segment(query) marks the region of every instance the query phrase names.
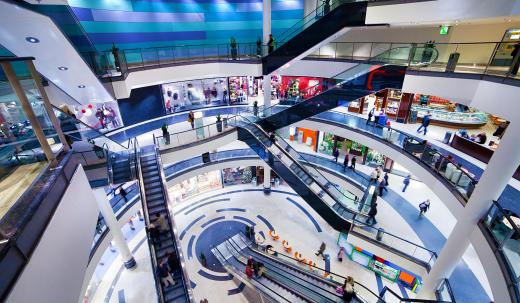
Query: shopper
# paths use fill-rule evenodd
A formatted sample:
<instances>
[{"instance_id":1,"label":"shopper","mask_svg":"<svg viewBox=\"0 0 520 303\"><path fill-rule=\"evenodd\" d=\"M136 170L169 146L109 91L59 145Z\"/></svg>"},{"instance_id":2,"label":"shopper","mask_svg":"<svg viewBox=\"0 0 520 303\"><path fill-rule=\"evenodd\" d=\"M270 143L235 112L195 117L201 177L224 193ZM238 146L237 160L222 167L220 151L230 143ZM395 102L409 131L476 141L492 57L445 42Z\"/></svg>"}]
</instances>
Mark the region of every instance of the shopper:
<instances>
[{"instance_id":1,"label":"shopper","mask_svg":"<svg viewBox=\"0 0 520 303\"><path fill-rule=\"evenodd\" d=\"M516 56L519 54L520 48L520 42L515 44L512 52L511 53L512 59L512 63L510 73L511 75L515 76L517 75L520 64L520 56Z\"/></svg>"},{"instance_id":2,"label":"shopper","mask_svg":"<svg viewBox=\"0 0 520 303\"><path fill-rule=\"evenodd\" d=\"M421 216L426 213L429 209L430 205L430 199L426 199L425 201L419 204L420 213L419 215Z\"/></svg>"},{"instance_id":3,"label":"shopper","mask_svg":"<svg viewBox=\"0 0 520 303\"><path fill-rule=\"evenodd\" d=\"M168 222L167 221L165 217L160 213L159 212L156 216L155 224L156 223L158 227L160 233L168 232L169 228Z\"/></svg>"},{"instance_id":4,"label":"shopper","mask_svg":"<svg viewBox=\"0 0 520 303\"><path fill-rule=\"evenodd\" d=\"M156 226L152 223L151 222L148 226L148 232L153 245L157 245L159 247L161 246L160 239L160 233Z\"/></svg>"},{"instance_id":5,"label":"shopper","mask_svg":"<svg viewBox=\"0 0 520 303\"><path fill-rule=\"evenodd\" d=\"M411 177L411 175L409 174L404 178L403 182L404 186L402 190L402 192L405 192L410 183Z\"/></svg>"},{"instance_id":6,"label":"shopper","mask_svg":"<svg viewBox=\"0 0 520 303\"><path fill-rule=\"evenodd\" d=\"M427 127L429 126L430 122L431 115L429 111L428 111L426 115L422 118L421 126L417 129L417 133L420 133L422 129L424 133L425 136L427 132Z\"/></svg>"},{"instance_id":7,"label":"shopper","mask_svg":"<svg viewBox=\"0 0 520 303\"><path fill-rule=\"evenodd\" d=\"M194 123L195 119L194 114L191 110L188 114L188 121L191 125L192 129L194 129Z\"/></svg>"},{"instance_id":8,"label":"shopper","mask_svg":"<svg viewBox=\"0 0 520 303\"><path fill-rule=\"evenodd\" d=\"M121 186L119 192L121 196L124 200L126 202L128 201L127 194L127 193L123 186Z\"/></svg>"},{"instance_id":9,"label":"shopper","mask_svg":"<svg viewBox=\"0 0 520 303\"><path fill-rule=\"evenodd\" d=\"M323 242L322 242L318 251L315 255L318 256L322 256L323 260L325 260L326 259L324 255L324 252L326 248L326 244Z\"/></svg>"},{"instance_id":10,"label":"shopper","mask_svg":"<svg viewBox=\"0 0 520 303\"><path fill-rule=\"evenodd\" d=\"M350 167L353 171L355 170L355 166L356 162L357 161L356 156L353 156L351 160L351 164Z\"/></svg>"},{"instance_id":11,"label":"shopper","mask_svg":"<svg viewBox=\"0 0 520 303\"><path fill-rule=\"evenodd\" d=\"M128 222L129 225L131 230L134 231L135 229L135 227L133 223L132 217L131 217Z\"/></svg>"},{"instance_id":12,"label":"shopper","mask_svg":"<svg viewBox=\"0 0 520 303\"><path fill-rule=\"evenodd\" d=\"M338 148L336 146L333 151L334 161L337 163L338 162L339 152Z\"/></svg>"},{"instance_id":13,"label":"shopper","mask_svg":"<svg viewBox=\"0 0 520 303\"><path fill-rule=\"evenodd\" d=\"M161 280L165 287L172 286L174 286L176 283L173 279L168 269L168 265L167 265L166 261L163 260L161 264L159 266L157 270L157 273L161 279Z\"/></svg>"},{"instance_id":14,"label":"shopper","mask_svg":"<svg viewBox=\"0 0 520 303\"><path fill-rule=\"evenodd\" d=\"M324 0L324 7L323 9L324 15L328 14L330 11L331 6L330 5L330 0Z\"/></svg>"},{"instance_id":15,"label":"shopper","mask_svg":"<svg viewBox=\"0 0 520 303\"><path fill-rule=\"evenodd\" d=\"M373 108L369 111L368 116L368 118L366 122L367 126L371 121L371 120L374 115L375 108Z\"/></svg>"},{"instance_id":16,"label":"shopper","mask_svg":"<svg viewBox=\"0 0 520 303\"><path fill-rule=\"evenodd\" d=\"M389 177L388 172L385 172L383 179L384 179L385 183L385 190L386 188L389 184L388 179L389 181Z\"/></svg>"},{"instance_id":17,"label":"shopper","mask_svg":"<svg viewBox=\"0 0 520 303\"><path fill-rule=\"evenodd\" d=\"M268 46L268 52L269 54L273 52L274 50L275 45L275 41L272 35L272 34L269 35Z\"/></svg>"},{"instance_id":18,"label":"shopper","mask_svg":"<svg viewBox=\"0 0 520 303\"><path fill-rule=\"evenodd\" d=\"M258 262L258 278L261 278L263 275L265 271L265 267L263 263L262 262Z\"/></svg>"},{"instance_id":19,"label":"shopper","mask_svg":"<svg viewBox=\"0 0 520 303\"><path fill-rule=\"evenodd\" d=\"M245 273L248 278L248 279L252 279L253 277L253 270L252 266L247 265L245 269Z\"/></svg>"},{"instance_id":20,"label":"shopper","mask_svg":"<svg viewBox=\"0 0 520 303\"><path fill-rule=\"evenodd\" d=\"M253 267L255 262L252 256L249 256L248 260L247 261L247 266Z\"/></svg>"},{"instance_id":21,"label":"shopper","mask_svg":"<svg viewBox=\"0 0 520 303\"><path fill-rule=\"evenodd\" d=\"M366 224L371 225L377 224L375 217L377 214L377 204L374 200L371 205L370 209L368 213L368 219L366 220ZM376 198L377 200L377 197L378 196L374 195Z\"/></svg>"},{"instance_id":22,"label":"shopper","mask_svg":"<svg viewBox=\"0 0 520 303\"><path fill-rule=\"evenodd\" d=\"M373 183L377 182L378 177L377 175L378 171L377 173L377 168L375 168L370 174L370 182Z\"/></svg>"},{"instance_id":23,"label":"shopper","mask_svg":"<svg viewBox=\"0 0 520 303\"><path fill-rule=\"evenodd\" d=\"M338 257L338 261L341 262L342 262L344 254L345 254L345 251L344 247L340 247L337 257Z\"/></svg>"},{"instance_id":24,"label":"shopper","mask_svg":"<svg viewBox=\"0 0 520 303\"><path fill-rule=\"evenodd\" d=\"M354 279L350 276L348 276L344 283L343 288L343 298L344 302L351 302L352 300L355 296L354 283Z\"/></svg>"},{"instance_id":25,"label":"shopper","mask_svg":"<svg viewBox=\"0 0 520 303\"><path fill-rule=\"evenodd\" d=\"M508 125L508 123L509 122L505 121L501 123L500 124L497 128L493 134L493 136L495 136L501 139Z\"/></svg>"},{"instance_id":26,"label":"shopper","mask_svg":"<svg viewBox=\"0 0 520 303\"><path fill-rule=\"evenodd\" d=\"M386 183L384 179L383 179L379 182L378 187L378 194L381 198L383 195L383 191L389 191L386 188Z\"/></svg>"},{"instance_id":27,"label":"shopper","mask_svg":"<svg viewBox=\"0 0 520 303\"><path fill-rule=\"evenodd\" d=\"M345 156L343 163L343 171L345 172L348 166L349 161L349 157L348 152Z\"/></svg>"}]
</instances>

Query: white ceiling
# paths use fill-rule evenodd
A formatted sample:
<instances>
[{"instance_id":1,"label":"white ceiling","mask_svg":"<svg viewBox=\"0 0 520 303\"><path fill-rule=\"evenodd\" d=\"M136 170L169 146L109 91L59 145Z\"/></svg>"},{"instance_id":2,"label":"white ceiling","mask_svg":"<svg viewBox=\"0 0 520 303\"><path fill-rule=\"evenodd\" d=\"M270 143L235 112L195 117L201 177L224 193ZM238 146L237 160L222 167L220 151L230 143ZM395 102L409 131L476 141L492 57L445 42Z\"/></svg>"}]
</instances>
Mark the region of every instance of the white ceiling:
<instances>
[{"instance_id":1,"label":"white ceiling","mask_svg":"<svg viewBox=\"0 0 520 303\"><path fill-rule=\"evenodd\" d=\"M82 104L93 101L101 102L114 100L100 82L72 45L50 18L11 3L0 1L0 43L17 56L22 57L28 56L35 58L34 64L41 74ZM39 39L40 43L30 43L26 41L25 37L34 37ZM69 69L65 71L58 70L61 65ZM78 85L85 85L85 88L79 88Z\"/></svg>"}]
</instances>

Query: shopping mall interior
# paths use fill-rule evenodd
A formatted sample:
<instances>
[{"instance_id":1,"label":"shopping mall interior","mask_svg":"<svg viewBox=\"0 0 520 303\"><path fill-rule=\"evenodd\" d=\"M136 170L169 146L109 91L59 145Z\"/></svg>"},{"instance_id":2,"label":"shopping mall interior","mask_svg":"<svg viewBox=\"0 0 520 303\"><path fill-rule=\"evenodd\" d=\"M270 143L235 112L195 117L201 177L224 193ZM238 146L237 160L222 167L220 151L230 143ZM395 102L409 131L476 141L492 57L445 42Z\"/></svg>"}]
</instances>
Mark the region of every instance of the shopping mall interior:
<instances>
[{"instance_id":1,"label":"shopping mall interior","mask_svg":"<svg viewBox=\"0 0 520 303\"><path fill-rule=\"evenodd\" d=\"M0 0L0 302L91 303L342 302L389 303L405 302L520 303L520 169L520 0Z\"/></svg>"}]
</instances>

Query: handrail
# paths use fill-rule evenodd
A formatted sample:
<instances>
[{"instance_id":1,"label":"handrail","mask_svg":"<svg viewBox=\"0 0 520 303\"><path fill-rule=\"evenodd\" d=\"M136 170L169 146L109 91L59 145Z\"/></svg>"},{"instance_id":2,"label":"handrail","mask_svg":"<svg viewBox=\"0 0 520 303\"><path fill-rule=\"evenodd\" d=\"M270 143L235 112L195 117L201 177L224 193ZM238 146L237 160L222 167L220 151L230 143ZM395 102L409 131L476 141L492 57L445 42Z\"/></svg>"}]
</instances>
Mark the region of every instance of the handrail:
<instances>
[{"instance_id":1,"label":"handrail","mask_svg":"<svg viewBox=\"0 0 520 303\"><path fill-rule=\"evenodd\" d=\"M171 213L168 189L161 158L160 154L159 149L155 144L154 147L155 156L157 160L157 164L159 168L159 172L161 177L161 185L162 193L165 199L165 203L167 207L167 218L170 223L171 229L171 235L175 244L177 257L178 257L181 269L181 277L183 281L185 293L188 302L194 302L193 290L191 286L190 280L187 273L188 270L184 258L181 247L181 243L177 235L178 231L176 225L171 217Z\"/></svg>"},{"instance_id":2,"label":"handrail","mask_svg":"<svg viewBox=\"0 0 520 303\"><path fill-rule=\"evenodd\" d=\"M113 171L111 158L110 149L107 143L104 143L102 147L107 158L107 165L108 183L111 188L112 188L114 183L113 182Z\"/></svg>"},{"instance_id":3,"label":"handrail","mask_svg":"<svg viewBox=\"0 0 520 303\"><path fill-rule=\"evenodd\" d=\"M453 303L453 302L434 300L422 299L404 298L403 298L391 289L386 286L385 285L383 289L381 292L380 296L383 297L387 291L389 292L402 302L408 302L413 303L411 302L431 303Z\"/></svg>"},{"instance_id":4,"label":"handrail","mask_svg":"<svg viewBox=\"0 0 520 303\"><path fill-rule=\"evenodd\" d=\"M137 172L138 180L140 191L140 196L143 207L143 214L145 221L145 228L149 227L151 223L148 210L148 206L146 198L145 189L143 181L143 177L141 164L140 157L140 150L137 138L134 138L135 142L134 147L136 159L137 167ZM163 287L161 281L156 271L158 267L157 261L157 257L153 243L150 237L148 232L146 232L149 251L151 256L152 270L153 270L152 274L154 277L156 290L159 300L157 300L161 303L166 302L163 293Z\"/></svg>"}]
</instances>

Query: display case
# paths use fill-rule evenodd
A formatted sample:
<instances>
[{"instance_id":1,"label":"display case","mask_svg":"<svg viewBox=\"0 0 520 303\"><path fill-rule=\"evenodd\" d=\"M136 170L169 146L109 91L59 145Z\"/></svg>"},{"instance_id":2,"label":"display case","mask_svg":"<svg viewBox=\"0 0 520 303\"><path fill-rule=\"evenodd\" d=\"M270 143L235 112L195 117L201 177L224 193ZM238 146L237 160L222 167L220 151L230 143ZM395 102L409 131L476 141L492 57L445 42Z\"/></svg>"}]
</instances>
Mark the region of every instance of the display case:
<instances>
[{"instance_id":1,"label":"display case","mask_svg":"<svg viewBox=\"0 0 520 303\"><path fill-rule=\"evenodd\" d=\"M348 107L348 111L351 112L356 113L360 113L361 104L361 100L357 99L359 100L351 101Z\"/></svg>"},{"instance_id":2,"label":"display case","mask_svg":"<svg viewBox=\"0 0 520 303\"><path fill-rule=\"evenodd\" d=\"M488 114L481 112L452 112L445 110L438 109L434 109L430 107L425 107L417 105L412 105L412 111L417 111L417 118L419 121L429 112L431 116L431 123L433 124L452 127L457 127L469 129L474 128L479 128L487 124L488 120Z\"/></svg>"},{"instance_id":3,"label":"display case","mask_svg":"<svg viewBox=\"0 0 520 303\"><path fill-rule=\"evenodd\" d=\"M395 282L396 281L398 277L400 272L399 270L384 263L384 261L382 262L377 258L376 257L371 264L372 270L376 273L390 280Z\"/></svg>"}]
</instances>

